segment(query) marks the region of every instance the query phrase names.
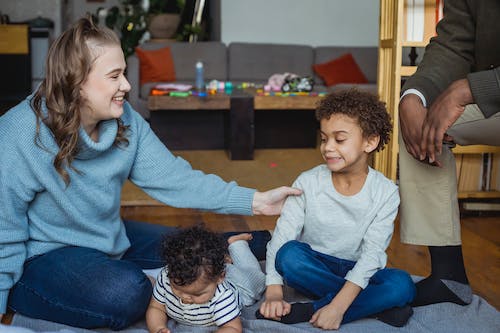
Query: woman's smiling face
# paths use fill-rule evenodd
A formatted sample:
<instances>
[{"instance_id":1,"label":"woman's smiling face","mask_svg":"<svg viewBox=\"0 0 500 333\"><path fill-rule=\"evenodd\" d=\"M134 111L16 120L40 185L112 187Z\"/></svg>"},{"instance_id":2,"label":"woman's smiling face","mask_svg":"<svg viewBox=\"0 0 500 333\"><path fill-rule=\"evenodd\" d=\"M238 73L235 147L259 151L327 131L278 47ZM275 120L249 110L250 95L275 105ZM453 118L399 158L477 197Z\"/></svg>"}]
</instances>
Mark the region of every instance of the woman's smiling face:
<instances>
[{"instance_id":1,"label":"woman's smiling face","mask_svg":"<svg viewBox=\"0 0 500 333\"><path fill-rule=\"evenodd\" d=\"M126 65L122 49L117 45L107 45L93 46L89 45L90 50L94 54L95 58L90 71L86 80L81 87L81 94L85 101L81 113L82 124L85 126L95 126L99 121L119 118L123 113L123 107L125 95L131 87L124 75Z\"/></svg>"}]
</instances>

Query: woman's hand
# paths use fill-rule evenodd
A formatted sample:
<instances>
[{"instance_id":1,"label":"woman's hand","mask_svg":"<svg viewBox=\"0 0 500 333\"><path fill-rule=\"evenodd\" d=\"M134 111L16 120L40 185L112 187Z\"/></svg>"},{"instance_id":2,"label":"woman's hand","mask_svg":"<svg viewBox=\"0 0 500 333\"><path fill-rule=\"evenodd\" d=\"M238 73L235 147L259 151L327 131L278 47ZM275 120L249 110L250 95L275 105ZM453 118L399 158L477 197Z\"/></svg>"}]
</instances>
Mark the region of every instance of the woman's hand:
<instances>
[{"instance_id":1,"label":"woman's hand","mask_svg":"<svg viewBox=\"0 0 500 333\"><path fill-rule=\"evenodd\" d=\"M253 199L252 206L252 211L254 215L279 215L286 199L290 195L300 195L302 192L302 190L286 186L282 186L265 192L256 192Z\"/></svg>"}]
</instances>

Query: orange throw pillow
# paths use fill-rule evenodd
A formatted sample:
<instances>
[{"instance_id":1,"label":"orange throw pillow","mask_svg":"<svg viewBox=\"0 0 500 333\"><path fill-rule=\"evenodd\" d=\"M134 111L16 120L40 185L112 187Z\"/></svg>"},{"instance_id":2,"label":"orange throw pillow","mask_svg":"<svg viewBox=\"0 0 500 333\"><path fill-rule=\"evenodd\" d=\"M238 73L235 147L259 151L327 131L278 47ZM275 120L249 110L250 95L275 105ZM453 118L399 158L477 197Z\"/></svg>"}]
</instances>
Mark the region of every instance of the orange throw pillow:
<instances>
[{"instance_id":1,"label":"orange throw pillow","mask_svg":"<svg viewBox=\"0 0 500 333\"><path fill-rule=\"evenodd\" d=\"M156 50L144 50L136 46L135 51L140 63L140 83L141 85L147 82L164 82L175 81L175 70L170 48L167 47Z\"/></svg>"},{"instance_id":2,"label":"orange throw pillow","mask_svg":"<svg viewBox=\"0 0 500 333\"><path fill-rule=\"evenodd\" d=\"M343 83L368 83L366 78L355 61L351 53L340 56L340 57L325 63L313 65L313 69L317 75L321 77L327 86Z\"/></svg>"}]
</instances>

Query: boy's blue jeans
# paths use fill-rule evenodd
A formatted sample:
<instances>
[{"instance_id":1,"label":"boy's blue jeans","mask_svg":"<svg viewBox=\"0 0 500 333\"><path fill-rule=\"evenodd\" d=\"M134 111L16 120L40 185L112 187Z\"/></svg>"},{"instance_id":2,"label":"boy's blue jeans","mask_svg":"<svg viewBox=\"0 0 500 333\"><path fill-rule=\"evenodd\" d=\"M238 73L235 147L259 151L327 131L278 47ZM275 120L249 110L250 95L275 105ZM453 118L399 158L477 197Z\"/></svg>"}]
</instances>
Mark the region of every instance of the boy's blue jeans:
<instances>
[{"instance_id":1,"label":"boy's blue jeans","mask_svg":"<svg viewBox=\"0 0 500 333\"><path fill-rule=\"evenodd\" d=\"M152 283L141 269L161 268L164 264L160 257L160 243L163 235L173 231L172 227L136 222L125 222L126 230L131 246L120 260L111 259L104 253L90 248L76 247L64 247L30 259L25 263L22 277L11 290L9 298L9 307L13 310L27 316L84 328L108 327L114 330L120 330L143 318L152 294ZM261 258L270 236L268 232L253 232L254 239L249 244L255 254Z\"/></svg>"},{"instance_id":2,"label":"boy's blue jeans","mask_svg":"<svg viewBox=\"0 0 500 333\"><path fill-rule=\"evenodd\" d=\"M314 312L330 303L347 281L343 278L354 266L356 262L341 259L315 251L308 244L297 241L289 241L282 246L276 255L276 268L288 285L307 296L316 300L313 302ZM372 276L367 287L361 291L344 315L342 323L346 323L375 314L387 309L397 306L401 307L412 301L416 293L415 285L407 272L397 269L386 268L379 271Z\"/></svg>"}]
</instances>

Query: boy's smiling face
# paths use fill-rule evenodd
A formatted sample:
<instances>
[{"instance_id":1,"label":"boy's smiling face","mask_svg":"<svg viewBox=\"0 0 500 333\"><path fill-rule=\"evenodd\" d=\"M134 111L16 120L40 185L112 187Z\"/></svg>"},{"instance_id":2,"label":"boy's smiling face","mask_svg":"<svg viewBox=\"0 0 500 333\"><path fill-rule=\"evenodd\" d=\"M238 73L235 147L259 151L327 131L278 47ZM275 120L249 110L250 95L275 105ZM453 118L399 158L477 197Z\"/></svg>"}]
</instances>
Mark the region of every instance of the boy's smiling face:
<instances>
[{"instance_id":1,"label":"boy's smiling face","mask_svg":"<svg viewBox=\"0 0 500 333\"><path fill-rule=\"evenodd\" d=\"M357 119L341 114L332 114L329 119L321 119L320 124L321 140L320 151L329 169L335 172L348 172L359 170L366 170L368 161L368 155L378 146L379 136L368 138L364 136L361 128L358 123Z\"/></svg>"}]
</instances>

